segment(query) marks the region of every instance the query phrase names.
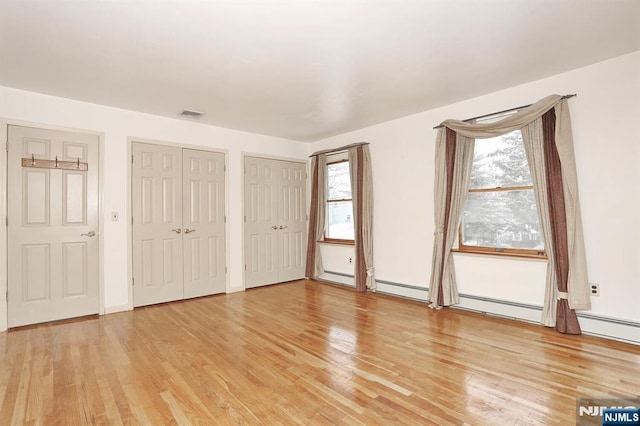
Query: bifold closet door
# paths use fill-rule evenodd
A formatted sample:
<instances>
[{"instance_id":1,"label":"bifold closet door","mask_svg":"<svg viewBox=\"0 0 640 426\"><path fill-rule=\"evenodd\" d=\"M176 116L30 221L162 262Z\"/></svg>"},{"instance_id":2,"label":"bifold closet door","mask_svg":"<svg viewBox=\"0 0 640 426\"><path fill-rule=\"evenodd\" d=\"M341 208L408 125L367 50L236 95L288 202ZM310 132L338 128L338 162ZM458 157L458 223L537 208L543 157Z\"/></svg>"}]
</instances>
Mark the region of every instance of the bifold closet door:
<instances>
[{"instance_id":1,"label":"bifold closet door","mask_svg":"<svg viewBox=\"0 0 640 426\"><path fill-rule=\"evenodd\" d=\"M133 144L132 176L133 252L133 294L134 306L141 306L182 299L184 294L183 276L182 211L182 148L177 148L137 142Z\"/></svg>"},{"instance_id":2,"label":"bifold closet door","mask_svg":"<svg viewBox=\"0 0 640 426\"><path fill-rule=\"evenodd\" d=\"M278 163L272 160L253 157L245 157L245 230L245 287L249 288L261 285L277 283L279 279L277 254L278 250L278 227L277 223L278 211Z\"/></svg>"},{"instance_id":3,"label":"bifold closet door","mask_svg":"<svg viewBox=\"0 0 640 426\"><path fill-rule=\"evenodd\" d=\"M132 179L134 307L226 292L225 199L225 173L224 154L190 149L135 142L133 146Z\"/></svg>"},{"instance_id":4,"label":"bifold closet door","mask_svg":"<svg viewBox=\"0 0 640 426\"><path fill-rule=\"evenodd\" d=\"M183 149L183 188L184 200L182 204L183 216L184 280L184 297L189 298L225 292L226 286L225 263L225 211L224 207L225 175L224 154L197 150Z\"/></svg>"},{"instance_id":5,"label":"bifold closet door","mask_svg":"<svg viewBox=\"0 0 640 426\"><path fill-rule=\"evenodd\" d=\"M305 195L306 191L306 164L301 163L281 161L279 174L280 180L278 187L281 195L278 205L278 210L279 270L279 281L283 282L304 278L305 271L307 228Z\"/></svg>"},{"instance_id":6,"label":"bifold closet door","mask_svg":"<svg viewBox=\"0 0 640 426\"><path fill-rule=\"evenodd\" d=\"M305 212L306 176L306 163L301 163L246 156L245 161L245 217L245 285L247 288L304 278L304 250L306 250L306 216Z\"/></svg>"}]
</instances>

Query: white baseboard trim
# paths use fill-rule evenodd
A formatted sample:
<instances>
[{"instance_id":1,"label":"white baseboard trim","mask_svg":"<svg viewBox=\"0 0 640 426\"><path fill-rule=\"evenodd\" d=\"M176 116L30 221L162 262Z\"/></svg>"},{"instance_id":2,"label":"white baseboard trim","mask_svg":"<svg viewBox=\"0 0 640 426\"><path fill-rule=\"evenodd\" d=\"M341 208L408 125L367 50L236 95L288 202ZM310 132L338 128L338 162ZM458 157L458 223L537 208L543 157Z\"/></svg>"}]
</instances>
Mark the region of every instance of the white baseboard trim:
<instances>
[{"instance_id":1,"label":"white baseboard trim","mask_svg":"<svg viewBox=\"0 0 640 426\"><path fill-rule=\"evenodd\" d=\"M325 271L326 272L315 279L321 281L325 281L330 283L342 285L355 288L354 276L337 272Z\"/></svg>"},{"instance_id":2,"label":"white baseboard trim","mask_svg":"<svg viewBox=\"0 0 640 426\"><path fill-rule=\"evenodd\" d=\"M460 293L460 303L452 308L465 310L540 324L542 306L533 305ZM640 345L640 322L632 321L592 314L587 312L578 312L579 321L584 334L597 336L609 339ZM425 302L428 300L428 288L382 280L376 280L377 288L376 292L383 294ZM354 280L353 275L327 271L320 278L324 281L354 287Z\"/></svg>"},{"instance_id":3,"label":"white baseboard trim","mask_svg":"<svg viewBox=\"0 0 640 426\"><path fill-rule=\"evenodd\" d=\"M115 306L105 307L105 313L106 315L116 313L132 310L128 303L123 305L119 305Z\"/></svg>"}]
</instances>

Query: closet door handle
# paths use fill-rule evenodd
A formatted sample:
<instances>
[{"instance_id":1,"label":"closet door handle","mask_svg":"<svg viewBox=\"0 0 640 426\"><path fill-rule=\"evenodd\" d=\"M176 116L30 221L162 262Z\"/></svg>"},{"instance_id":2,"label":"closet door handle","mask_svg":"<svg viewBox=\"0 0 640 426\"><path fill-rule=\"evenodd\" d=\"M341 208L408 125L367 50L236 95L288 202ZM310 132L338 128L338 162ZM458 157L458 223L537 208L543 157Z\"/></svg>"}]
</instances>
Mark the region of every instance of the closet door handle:
<instances>
[{"instance_id":1,"label":"closet door handle","mask_svg":"<svg viewBox=\"0 0 640 426\"><path fill-rule=\"evenodd\" d=\"M274 230L277 230L278 228L278 227L274 225L275 226L270 227Z\"/></svg>"},{"instance_id":2,"label":"closet door handle","mask_svg":"<svg viewBox=\"0 0 640 426\"><path fill-rule=\"evenodd\" d=\"M197 232L195 231L197 230L193 229L186 228L184 231L185 234L190 234L188 233Z\"/></svg>"},{"instance_id":3,"label":"closet door handle","mask_svg":"<svg viewBox=\"0 0 640 426\"><path fill-rule=\"evenodd\" d=\"M281 226L283 225L279 226L280 231L281 230L286 229L289 227L287 226Z\"/></svg>"},{"instance_id":4,"label":"closet door handle","mask_svg":"<svg viewBox=\"0 0 640 426\"><path fill-rule=\"evenodd\" d=\"M180 228L177 228L175 229L170 230L176 233L179 234L182 232Z\"/></svg>"}]
</instances>

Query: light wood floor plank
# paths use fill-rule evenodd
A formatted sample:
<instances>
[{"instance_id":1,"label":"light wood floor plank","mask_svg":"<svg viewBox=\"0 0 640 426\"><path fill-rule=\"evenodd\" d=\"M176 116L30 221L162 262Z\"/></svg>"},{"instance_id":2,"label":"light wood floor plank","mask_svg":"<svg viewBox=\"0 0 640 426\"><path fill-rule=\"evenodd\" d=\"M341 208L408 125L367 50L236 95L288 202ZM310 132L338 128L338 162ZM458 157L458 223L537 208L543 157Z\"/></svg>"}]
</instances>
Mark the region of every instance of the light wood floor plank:
<instances>
[{"instance_id":1,"label":"light wood floor plank","mask_svg":"<svg viewBox=\"0 0 640 426\"><path fill-rule=\"evenodd\" d=\"M93 424L316 425L427 424L486 425L574 425L576 397L586 396L630 397L640 393L640 347L587 336L564 336L544 327L451 309L431 310L421 303L375 294L358 294L350 289L305 280L248 291L147 307L107 316L27 327L0 334L0 424Z\"/></svg>"}]
</instances>

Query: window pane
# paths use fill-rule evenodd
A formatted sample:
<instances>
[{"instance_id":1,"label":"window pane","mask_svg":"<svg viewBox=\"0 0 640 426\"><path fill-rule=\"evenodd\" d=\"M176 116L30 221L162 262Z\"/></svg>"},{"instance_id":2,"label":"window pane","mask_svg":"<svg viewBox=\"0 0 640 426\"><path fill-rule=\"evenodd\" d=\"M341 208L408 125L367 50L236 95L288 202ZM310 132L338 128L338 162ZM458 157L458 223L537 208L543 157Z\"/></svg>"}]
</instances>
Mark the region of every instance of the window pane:
<instances>
[{"instance_id":1,"label":"window pane","mask_svg":"<svg viewBox=\"0 0 640 426\"><path fill-rule=\"evenodd\" d=\"M499 137L486 139L477 139L475 144L474 159L470 189L522 186L532 185L532 181L522 139L522 133L518 130Z\"/></svg>"},{"instance_id":2,"label":"window pane","mask_svg":"<svg viewBox=\"0 0 640 426\"><path fill-rule=\"evenodd\" d=\"M327 167L327 172L328 200L341 199L351 199L352 197L349 170L349 161L339 162L340 163L329 164Z\"/></svg>"},{"instance_id":3,"label":"window pane","mask_svg":"<svg viewBox=\"0 0 640 426\"><path fill-rule=\"evenodd\" d=\"M462 244L472 246L544 250L544 242L540 232L533 190L516 191L481 192L469 193L462 221Z\"/></svg>"},{"instance_id":4,"label":"window pane","mask_svg":"<svg viewBox=\"0 0 640 426\"><path fill-rule=\"evenodd\" d=\"M347 201L345 202L332 202L327 204L327 222L326 237L328 238L354 240L354 230L352 206L352 201Z\"/></svg>"}]
</instances>

